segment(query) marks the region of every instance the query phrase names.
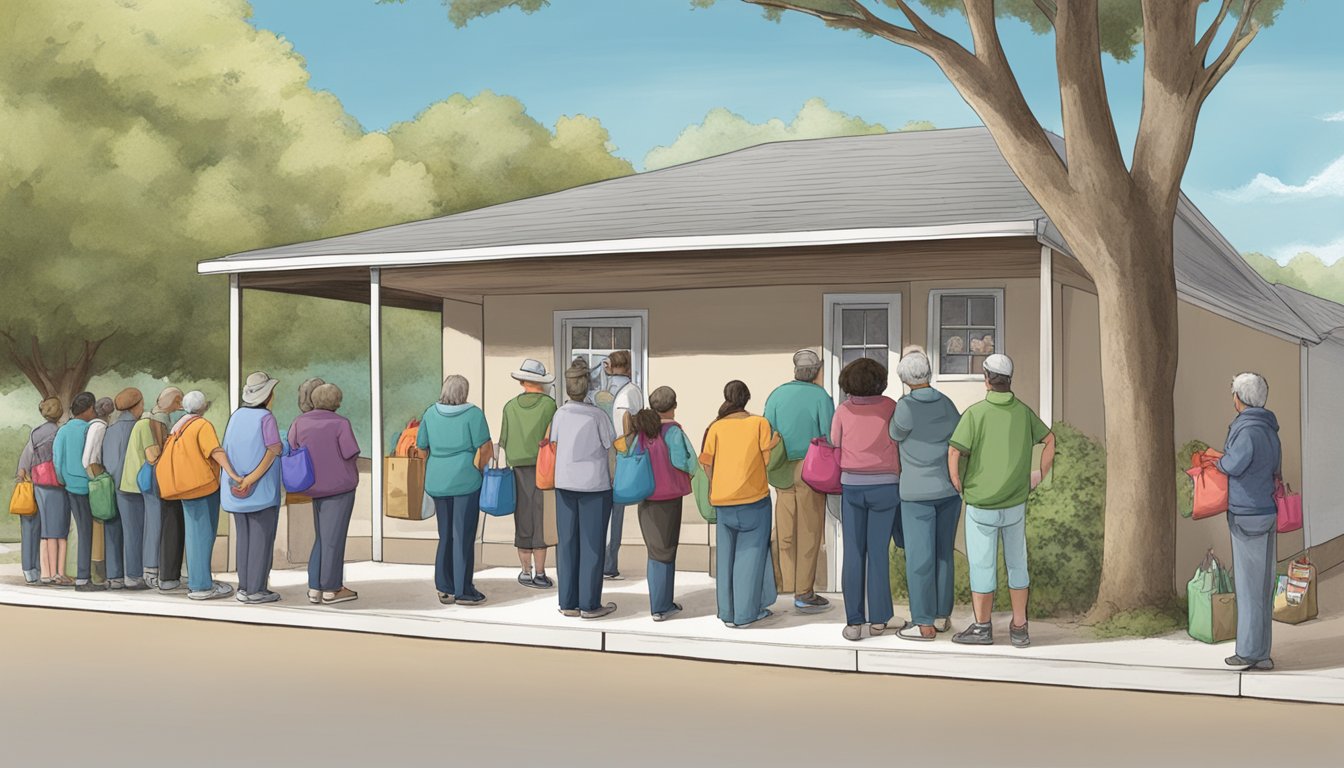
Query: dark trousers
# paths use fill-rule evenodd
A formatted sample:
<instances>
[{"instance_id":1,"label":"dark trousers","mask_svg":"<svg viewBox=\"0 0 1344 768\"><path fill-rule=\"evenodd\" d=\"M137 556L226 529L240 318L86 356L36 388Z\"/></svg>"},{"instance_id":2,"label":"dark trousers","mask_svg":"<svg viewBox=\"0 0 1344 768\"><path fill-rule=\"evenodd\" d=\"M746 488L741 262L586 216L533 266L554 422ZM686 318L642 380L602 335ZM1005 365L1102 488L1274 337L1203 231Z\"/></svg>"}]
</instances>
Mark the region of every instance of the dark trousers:
<instances>
[{"instance_id":1,"label":"dark trousers","mask_svg":"<svg viewBox=\"0 0 1344 768\"><path fill-rule=\"evenodd\" d=\"M439 537L435 566L435 584L438 592L460 598L473 599L481 594L474 588L474 548L480 510L479 490L470 494L451 497L434 497Z\"/></svg>"},{"instance_id":2,"label":"dark trousers","mask_svg":"<svg viewBox=\"0 0 1344 768\"><path fill-rule=\"evenodd\" d=\"M143 577L144 567L145 505L143 496L140 492L130 493L117 491L117 504L123 541L123 558L124 574L127 578L139 579Z\"/></svg>"},{"instance_id":3,"label":"dark trousers","mask_svg":"<svg viewBox=\"0 0 1344 768\"><path fill-rule=\"evenodd\" d=\"M104 561L106 578L110 580L122 580L124 576L124 559L123 554L124 542L122 517L119 513L114 519L101 521L104 541Z\"/></svg>"},{"instance_id":4,"label":"dark trousers","mask_svg":"<svg viewBox=\"0 0 1344 768\"><path fill-rule=\"evenodd\" d=\"M343 587L343 567L348 531L355 500L354 490L347 493L313 499L315 539L308 563L309 589L335 592Z\"/></svg>"},{"instance_id":5,"label":"dark trousers","mask_svg":"<svg viewBox=\"0 0 1344 768\"><path fill-rule=\"evenodd\" d=\"M674 600L676 554L679 543L683 502L682 498L658 501L646 500L638 505L639 522L648 553L647 574L651 614L664 613L672 609Z\"/></svg>"},{"instance_id":6,"label":"dark trousers","mask_svg":"<svg viewBox=\"0 0 1344 768\"><path fill-rule=\"evenodd\" d=\"M76 555L77 561L76 582L88 582L91 578L93 522L88 494L79 494L67 491L67 495L72 518L75 525L77 537L77 550Z\"/></svg>"},{"instance_id":7,"label":"dark trousers","mask_svg":"<svg viewBox=\"0 0 1344 768\"><path fill-rule=\"evenodd\" d=\"M25 579L31 583L40 580L41 515L37 514L20 516L21 540L21 560Z\"/></svg>"},{"instance_id":8,"label":"dark trousers","mask_svg":"<svg viewBox=\"0 0 1344 768\"><path fill-rule=\"evenodd\" d=\"M890 583L889 548L900 502L898 484L865 486L846 485L842 487L842 515L843 551L842 582L847 624L856 625L865 623L886 624L894 615Z\"/></svg>"},{"instance_id":9,"label":"dark trousers","mask_svg":"<svg viewBox=\"0 0 1344 768\"><path fill-rule=\"evenodd\" d=\"M626 506L613 504L609 517L606 546L604 552L604 559L603 574L610 576L619 575L619 553L622 540Z\"/></svg>"},{"instance_id":10,"label":"dark trousers","mask_svg":"<svg viewBox=\"0 0 1344 768\"><path fill-rule=\"evenodd\" d=\"M237 536L236 555L239 590L248 594L261 594L266 592L273 560L274 546L278 524L279 507L271 507L260 511L247 513L234 513Z\"/></svg>"},{"instance_id":11,"label":"dark trousers","mask_svg":"<svg viewBox=\"0 0 1344 768\"><path fill-rule=\"evenodd\" d=\"M582 492L556 489L558 542L556 560L559 606L563 610L597 611L602 605L602 579L604 560L604 535L608 528L612 511L612 491Z\"/></svg>"},{"instance_id":12,"label":"dark trousers","mask_svg":"<svg viewBox=\"0 0 1344 768\"><path fill-rule=\"evenodd\" d=\"M924 501L901 501L900 514L904 529L907 582L912 623L929 627L936 619L950 617L954 599L954 546L962 502L961 497L955 495L940 500Z\"/></svg>"},{"instance_id":13,"label":"dark trousers","mask_svg":"<svg viewBox=\"0 0 1344 768\"><path fill-rule=\"evenodd\" d=\"M185 533L183 509L181 500L159 500L160 522L159 561L159 581L179 581L182 577L182 571L185 542Z\"/></svg>"}]
</instances>

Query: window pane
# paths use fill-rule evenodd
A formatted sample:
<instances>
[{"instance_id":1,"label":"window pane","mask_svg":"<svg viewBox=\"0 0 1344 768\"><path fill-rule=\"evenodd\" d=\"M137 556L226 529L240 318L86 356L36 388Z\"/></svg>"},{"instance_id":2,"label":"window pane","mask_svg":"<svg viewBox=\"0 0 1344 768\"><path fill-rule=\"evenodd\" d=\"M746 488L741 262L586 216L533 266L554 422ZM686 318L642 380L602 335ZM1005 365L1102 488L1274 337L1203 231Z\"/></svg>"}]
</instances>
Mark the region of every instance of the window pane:
<instances>
[{"instance_id":1,"label":"window pane","mask_svg":"<svg viewBox=\"0 0 1344 768\"><path fill-rule=\"evenodd\" d=\"M627 327L619 327L614 329L614 350L631 350L631 344L632 330Z\"/></svg>"},{"instance_id":2,"label":"window pane","mask_svg":"<svg viewBox=\"0 0 1344 768\"><path fill-rule=\"evenodd\" d=\"M972 363L971 368L972 373L983 375L983 363L986 358L982 356L978 356L971 358Z\"/></svg>"},{"instance_id":3,"label":"window pane","mask_svg":"<svg viewBox=\"0 0 1344 768\"><path fill-rule=\"evenodd\" d=\"M611 350L613 339L613 329L609 327L594 327L592 331L592 349Z\"/></svg>"},{"instance_id":4,"label":"window pane","mask_svg":"<svg viewBox=\"0 0 1344 768\"><path fill-rule=\"evenodd\" d=\"M974 297L970 300L970 325L986 327L992 327L996 326L995 313L995 297Z\"/></svg>"},{"instance_id":5,"label":"window pane","mask_svg":"<svg viewBox=\"0 0 1344 768\"><path fill-rule=\"evenodd\" d=\"M883 309L872 309L864 311L865 321L865 343L869 345L886 345L888 341L888 311Z\"/></svg>"},{"instance_id":6,"label":"window pane","mask_svg":"<svg viewBox=\"0 0 1344 768\"><path fill-rule=\"evenodd\" d=\"M852 362L861 358L864 356L864 350L861 348L854 348L850 349L844 349L842 353L842 365L847 365Z\"/></svg>"},{"instance_id":7,"label":"window pane","mask_svg":"<svg viewBox=\"0 0 1344 768\"><path fill-rule=\"evenodd\" d=\"M995 342L993 333L986 333L979 330L973 330L968 332L970 337L969 342L968 349L972 354L986 356L995 352Z\"/></svg>"},{"instance_id":8,"label":"window pane","mask_svg":"<svg viewBox=\"0 0 1344 768\"><path fill-rule=\"evenodd\" d=\"M589 338L590 329L586 326L573 326L571 329L571 349L585 349L589 348Z\"/></svg>"},{"instance_id":9,"label":"window pane","mask_svg":"<svg viewBox=\"0 0 1344 768\"><path fill-rule=\"evenodd\" d=\"M888 360L888 351L886 347L869 347L866 351L865 356L881 364L886 367Z\"/></svg>"},{"instance_id":10,"label":"window pane","mask_svg":"<svg viewBox=\"0 0 1344 768\"><path fill-rule=\"evenodd\" d=\"M842 345L862 345L864 341L864 310L844 309L842 313Z\"/></svg>"},{"instance_id":11,"label":"window pane","mask_svg":"<svg viewBox=\"0 0 1344 768\"><path fill-rule=\"evenodd\" d=\"M963 326L968 324L968 302L966 297L950 296L943 296L940 300L940 312L941 324L945 326Z\"/></svg>"},{"instance_id":12,"label":"window pane","mask_svg":"<svg viewBox=\"0 0 1344 768\"><path fill-rule=\"evenodd\" d=\"M942 331L940 350L941 354L948 355L968 354L970 352L969 345L969 332L964 330Z\"/></svg>"},{"instance_id":13,"label":"window pane","mask_svg":"<svg viewBox=\"0 0 1344 768\"><path fill-rule=\"evenodd\" d=\"M943 355L940 361L940 374L966 374L970 372L969 367L969 357L962 355Z\"/></svg>"}]
</instances>

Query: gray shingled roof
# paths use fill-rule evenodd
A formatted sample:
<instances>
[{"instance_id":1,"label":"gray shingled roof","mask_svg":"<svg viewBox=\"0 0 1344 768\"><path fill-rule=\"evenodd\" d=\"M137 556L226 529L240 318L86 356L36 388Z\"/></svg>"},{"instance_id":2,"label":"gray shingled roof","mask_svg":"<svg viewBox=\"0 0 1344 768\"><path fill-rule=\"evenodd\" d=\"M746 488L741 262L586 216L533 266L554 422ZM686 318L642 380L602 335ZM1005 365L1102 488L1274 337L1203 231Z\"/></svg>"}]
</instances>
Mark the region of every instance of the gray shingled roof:
<instances>
[{"instance_id":1,"label":"gray shingled roof","mask_svg":"<svg viewBox=\"0 0 1344 768\"><path fill-rule=\"evenodd\" d=\"M1037 221L1042 241L1067 253L1069 249L1030 194L1012 172L986 128L969 128L770 143L703 160L457 214L326 239L243 252L217 260L244 272L250 260L333 255L371 255L369 266L396 263L384 254L647 238L739 235ZM1176 278L1183 295L1254 324L1301 338L1317 337L1184 197L1176 228Z\"/></svg>"},{"instance_id":2,"label":"gray shingled roof","mask_svg":"<svg viewBox=\"0 0 1344 768\"><path fill-rule=\"evenodd\" d=\"M1318 334L1323 337L1344 329L1344 305L1286 285L1274 284L1274 288L1284 301L1291 308Z\"/></svg>"}]
</instances>

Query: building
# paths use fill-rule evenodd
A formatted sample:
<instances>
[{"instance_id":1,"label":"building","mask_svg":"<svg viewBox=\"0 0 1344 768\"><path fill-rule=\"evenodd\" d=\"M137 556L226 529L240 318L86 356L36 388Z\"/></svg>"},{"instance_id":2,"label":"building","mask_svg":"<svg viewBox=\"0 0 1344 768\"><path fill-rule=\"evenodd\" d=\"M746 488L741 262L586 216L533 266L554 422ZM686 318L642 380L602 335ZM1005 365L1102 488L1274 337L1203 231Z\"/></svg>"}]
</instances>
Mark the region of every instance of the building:
<instances>
[{"instance_id":1,"label":"building","mask_svg":"<svg viewBox=\"0 0 1344 768\"><path fill-rule=\"evenodd\" d=\"M380 348L379 308L385 304L437 312L442 316L444 371L463 374L497 431L502 405L518 391L507 373L528 356L561 370L575 354L599 359L616 348L633 350L636 380L645 391L667 384L679 393L681 420L692 436L701 433L716 410L725 380L739 377L751 386L757 411L772 388L791 377L790 353L805 345L822 350L831 391L841 365L864 354L894 365L903 345L917 342L933 352L937 384L964 408L984 395L975 367L990 351L1006 352L1018 363L1015 390L1048 421L1061 420L1104 439L1097 305L1093 284L1049 220L1005 162L986 129L976 128L778 143L479 210L327 239L242 253L202 263L199 272L231 276L231 385L238 388L242 290L271 290L370 304L374 361ZM1281 418L1285 477L1306 492L1306 531L1279 537L1281 559L1310 547L1322 568L1344 559L1344 509L1333 503L1344 446L1329 437L1344 432L1344 411L1326 396L1332 370L1344 364L1344 307L1284 294L1262 280L1204 217L1183 197L1175 229L1181 358L1177 388L1177 446L1193 438L1220 445L1231 416L1228 382L1243 369L1263 370L1272 383L1272 406ZM370 557L395 562L432 562L435 526L373 516L367 518ZM1181 582L1208 546L1231 552L1224 520L1180 520L1172 501ZM681 567L708 568L714 533L687 509ZM482 562L500 565L515 562L510 522L491 519L484 532ZM629 570L643 567L637 521L631 509L626 531ZM373 366L374 434L383 434L379 401L381 370ZM375 460L368 481L372 499L381 499L381 469Z\"/></svg>"}]
</instances>

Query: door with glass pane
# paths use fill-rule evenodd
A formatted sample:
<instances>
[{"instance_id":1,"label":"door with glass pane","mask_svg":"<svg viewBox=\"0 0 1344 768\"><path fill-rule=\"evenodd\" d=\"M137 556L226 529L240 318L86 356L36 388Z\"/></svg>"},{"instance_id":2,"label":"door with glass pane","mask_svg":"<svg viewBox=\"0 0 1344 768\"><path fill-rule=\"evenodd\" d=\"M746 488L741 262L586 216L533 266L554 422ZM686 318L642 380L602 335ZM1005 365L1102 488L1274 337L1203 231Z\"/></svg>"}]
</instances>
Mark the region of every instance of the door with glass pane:
<instances>
[{"instance_id":1,"label":"door with glass pane","mask_svg":"<svg viewBox=\"0 0 1344 768\"><path fill-rule=\"evenodd\" d=\"M590 394L606 387L609 381L602 365L612 353L619 350L629 350L631 357L631 378L641 390L645 389L644 352L644 318L639 316L594 316L590 317L570 315L558 317L558 338L557 381L563 381L563 371L577 358L586 358L590 367Z\"/></svg>"}]
</instances>

